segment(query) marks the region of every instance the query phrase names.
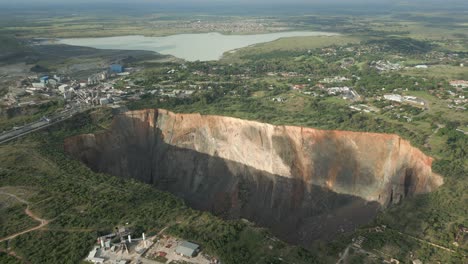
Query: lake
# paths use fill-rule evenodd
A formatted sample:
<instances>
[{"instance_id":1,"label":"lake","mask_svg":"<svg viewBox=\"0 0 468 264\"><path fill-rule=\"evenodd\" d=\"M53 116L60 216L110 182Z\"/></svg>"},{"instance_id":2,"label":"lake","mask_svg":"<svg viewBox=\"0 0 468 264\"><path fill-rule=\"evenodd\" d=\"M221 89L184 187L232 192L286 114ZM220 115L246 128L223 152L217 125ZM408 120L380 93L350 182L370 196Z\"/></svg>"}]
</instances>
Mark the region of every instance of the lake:
<instances>
[{"instance_id":1,"label":"lake","mask_svg":"<svg viewBox=\"0 0 468 264\"><path fill-rule=\"evenodd\" d=\"M225 52L241 48L260 43L270 42L281 38L307 36L331 36L338 35L337 33L305 31L303 32L297 31L295 32L284 32L263 34L247 35L224 35L216 32L199 34L181 34L162 37L147 37L138 35L96 38L76 38L58 39L59 43L70 45L90 47L100 49L139 50L153 51L162 54L170 55L190 61L194 61L198 60L203 61L216 60L220 59Z\"/></svg>"}]
</instances>

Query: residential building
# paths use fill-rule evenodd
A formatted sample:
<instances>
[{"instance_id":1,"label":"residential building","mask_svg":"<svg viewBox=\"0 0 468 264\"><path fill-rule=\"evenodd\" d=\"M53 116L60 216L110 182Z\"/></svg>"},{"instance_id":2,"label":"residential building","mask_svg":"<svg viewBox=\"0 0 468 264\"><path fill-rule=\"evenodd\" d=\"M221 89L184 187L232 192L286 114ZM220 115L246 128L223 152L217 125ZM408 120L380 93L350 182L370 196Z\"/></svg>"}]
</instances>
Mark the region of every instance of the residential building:
<instances>
[{"instance_id":1,"label":"residential building","mask_svg":"<svg viewBox=\"0 0 468 264\"><path fill-rule=\"evenodd\" d=\"M457 88L457 87L466 88L468 87L468 81L462 80L452 80L454 81L450 81L450 85Z\"/></svg>"}]
</instances>

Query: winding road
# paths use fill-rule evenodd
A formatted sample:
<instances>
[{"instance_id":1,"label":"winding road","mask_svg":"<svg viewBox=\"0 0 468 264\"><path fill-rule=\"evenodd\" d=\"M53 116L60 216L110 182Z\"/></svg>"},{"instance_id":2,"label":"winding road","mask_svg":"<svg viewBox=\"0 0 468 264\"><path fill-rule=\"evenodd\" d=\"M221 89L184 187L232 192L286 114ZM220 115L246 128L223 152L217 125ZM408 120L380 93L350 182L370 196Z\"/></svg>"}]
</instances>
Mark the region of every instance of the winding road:
<instances>
[{"instance_id":1,"label":"winding road","mask_svg":"<svg viewBox=\"0 0 468 264\"><path fill-rule=\"evenodd\" d=\"M33 212L29 210L29 202L13 194L5 192L0 190L0 194L6 195L14 198L20 202L26 204L27 206L25 210L25 213L30 217L36 221L41 222L38 226L19 232L9 236L8 237L0 238L0 242L7 241L12 239L20 235L31 232L35 230L37 230L49 224L49 220L43 219L34 214Z\"/></svg>"}]
</instances>

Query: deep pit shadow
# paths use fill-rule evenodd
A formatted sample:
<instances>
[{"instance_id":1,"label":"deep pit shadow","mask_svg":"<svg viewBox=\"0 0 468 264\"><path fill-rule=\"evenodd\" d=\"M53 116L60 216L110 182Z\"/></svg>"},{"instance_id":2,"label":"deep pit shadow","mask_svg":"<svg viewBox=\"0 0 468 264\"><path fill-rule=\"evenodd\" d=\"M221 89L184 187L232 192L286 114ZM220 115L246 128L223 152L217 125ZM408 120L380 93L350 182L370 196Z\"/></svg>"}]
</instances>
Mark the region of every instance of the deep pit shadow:
<instances>
[{"instance_id":1,"label":"deep pit shadow","mask_svg":"<svg viewBox=\"0 0 468 264\"><path fill-rule=\"evenodd\" d=\"M380 207L380 203L367 201L357 196L337 193L320 186L309 184L300 178L290 178L273 174L233 161L195 151L191 149L178 147L165 143L159 128L149 127L148 123L121 115L112 127L121 129L96 134L93 142L79 136L65 140L65 150L84 163L94 171L107 173L126 178L133 178L152 185L161 190L170 192L184 199L188 205L196 209L208 211L227 219L245 218L263 227L268 227L277 236L285 241L307 247L315 240L330 240L342 233L352 231L357 227L369 222L374 218ZM350 164L356 161L350 160ZM348 173L342 176L347 177Z\"/></svg>"}]
</instances>

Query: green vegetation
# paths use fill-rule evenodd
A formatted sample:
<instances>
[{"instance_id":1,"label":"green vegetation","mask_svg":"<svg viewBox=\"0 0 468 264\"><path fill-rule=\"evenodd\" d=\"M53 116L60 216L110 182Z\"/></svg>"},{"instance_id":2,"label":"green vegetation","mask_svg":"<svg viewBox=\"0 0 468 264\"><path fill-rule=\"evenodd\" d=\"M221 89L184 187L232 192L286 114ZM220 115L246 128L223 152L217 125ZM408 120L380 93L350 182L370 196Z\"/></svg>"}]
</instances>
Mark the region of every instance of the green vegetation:
<instances>
[{"instance_id":1,"label":"green vegetation","mask_svg":"<svg viewBox=\"0 0 468 264\"><path fill-rule=\"evenodd\" d=\"M5 206L4 202L2 201L0 209L0 237L5 237L12 234L19 232L38 225L38 223L26 215L24 211L26 207L26 205L17 204ZM0 195L0 199L4 199L3 195Z\"/></svg>"},{"instance_id":2,"label":"green vegetation","mask_svg":"<svg viewBox=\"0 0 468 264\"><path fill-rule=\"evenodd\" d=\"M409 54L424 54L433 50L433 45L427 42L409 38L402 38L389 37L379 40L372 40L367 43L371 45L375 44L379 45L383 49L384 49L388 52L392 53Z\"/></svg>"},{"instance_id":3,"label":"green vegetation","mask_svg":"<svg viewBox=\"0 0 468 264\"><path fill-rule=\"evenodd\" d=\"M86 253L91 247L95 238L95 234L88 232L65 232L48 230L46 231L37 231L20 236L12 240L10 244L14 251L20 255L25 259L32 263L77 263L85 257ZM41 241L47 241L47 243L41 243Z\"/></svg>"},{"instance_id":4,"label":"green vegetation","mask_svg":"<svg viewBox=\"0 0 468 264\"><path fill-rule=\"evenodd\" d=\"M2 54L4 57L6 54L15 52L20 51L23 49L23 45L17 40L12 36L6 35L0 35L0 47L2 47L0 55L0 58L2 58Z\"/></svg>"},{"instance_id":5,"label":"green vegetation","mask_svg":"<svg viewBox=\"0 0 468 264\"><path fill-rule=\"evenodd\" d=\"M17 58L20 57L26 56L31 53L31 49L28 47L21 41L16 38L11 34L5 33L4 34L0 28L0 66L5 65L9 63L17 61Z\"/></svg>"},{"instance_id":6,"label":"green vegetation","mask_svg":"<svg viewBox=\"0 0 468 264\"><path fill-rule=\"evenodd\" d=\"M22 261L12 256L11 256L4 252L0 251L0 262L3 264L21 264L22 262Z\"/></svg>"},{"instance_id":7,"label":"green vegetation","mask_svg":"<svg viewBox=\"0 0 468 264\"><path fill-rule=\"evenodd\" d=\"M465 80L468 79L468 72L467 68L458 66L458 65L454 66L450 65L435 65L430 67L427 69L420 69L412 68L404 70L403 75L414 76L444 78Z\"/></svg>"}]
</instances>

